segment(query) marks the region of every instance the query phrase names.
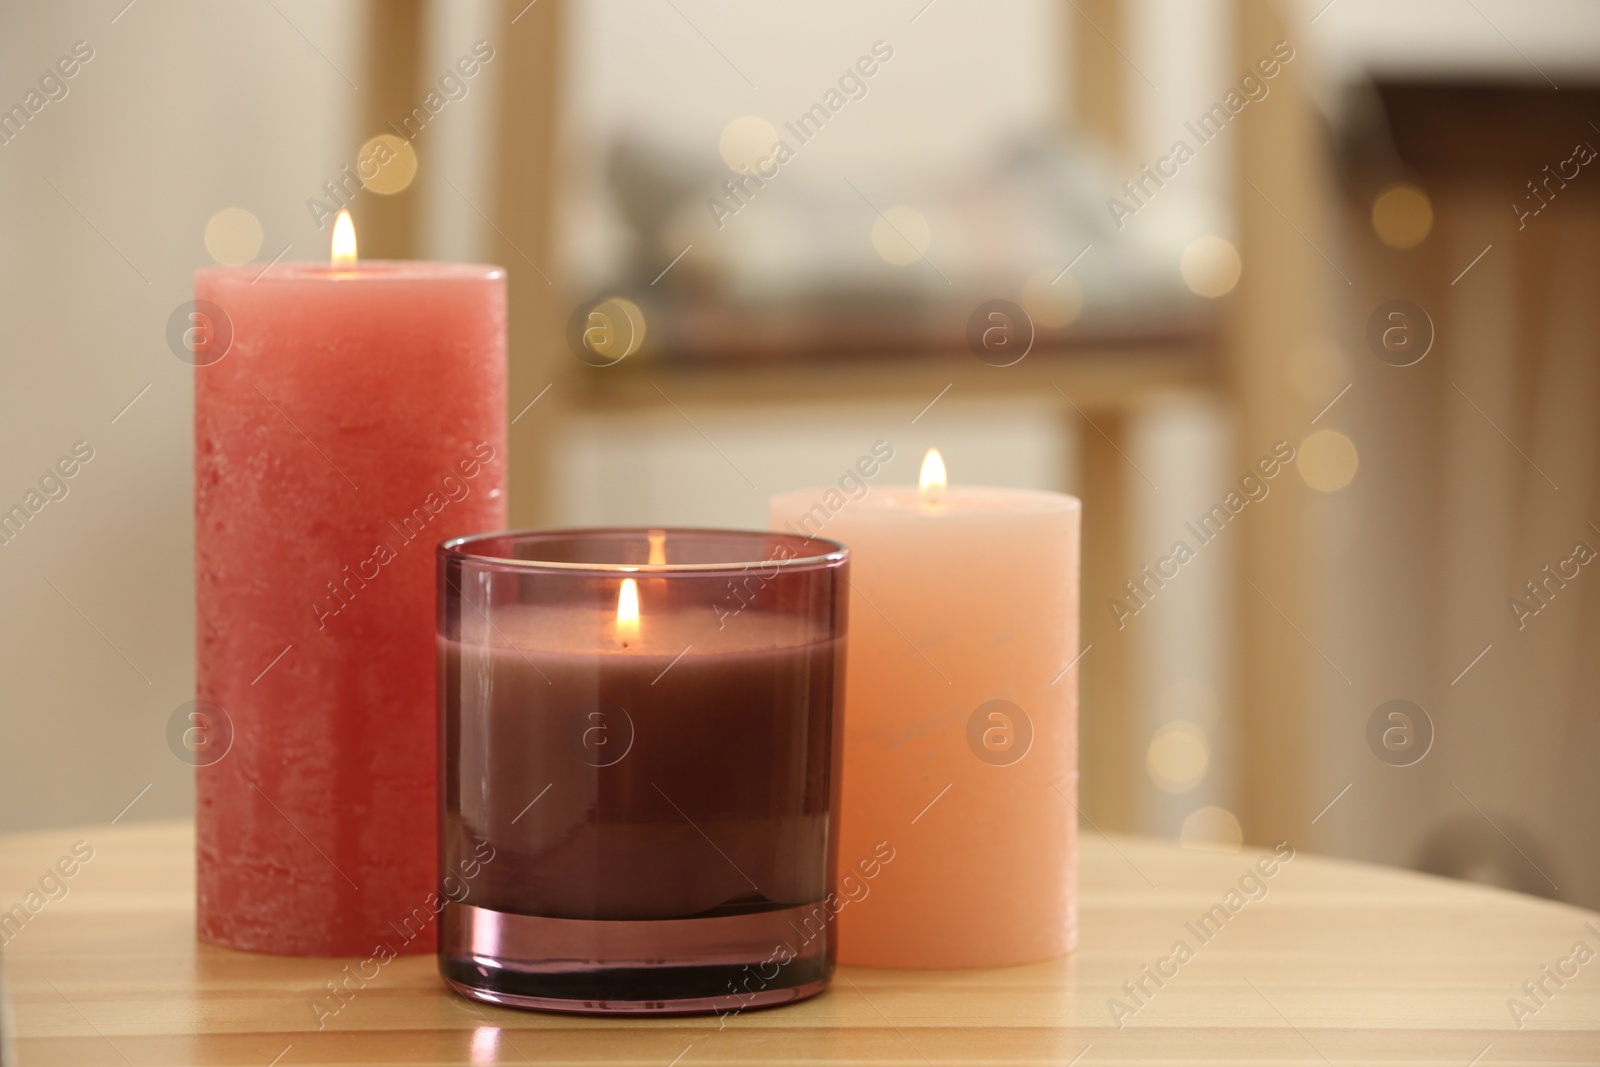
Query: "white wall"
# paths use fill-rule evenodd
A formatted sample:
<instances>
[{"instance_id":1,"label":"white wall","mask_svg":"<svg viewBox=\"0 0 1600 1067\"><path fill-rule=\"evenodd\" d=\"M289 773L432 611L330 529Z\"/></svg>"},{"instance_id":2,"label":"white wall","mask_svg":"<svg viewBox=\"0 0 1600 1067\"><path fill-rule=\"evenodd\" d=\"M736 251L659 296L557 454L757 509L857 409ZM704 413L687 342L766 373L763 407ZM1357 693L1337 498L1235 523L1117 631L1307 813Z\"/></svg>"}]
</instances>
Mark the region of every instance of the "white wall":
<instances>
[{"instance_id":1,"label":"white wall","mask_svg":"<svg viewBox=\"0 0 1600 1067\"><path fill-rule=\"evenodd\" d=\"M766 528L768 496L788 490L832 485L880 439L892 445L895 455L875 481L879 484L915 484L926 448L938 446L954 483L1067 490L1076 484L1076 431L1058 416L1059 405L1048 400L1013 402L967 401L946 396L913 423L920 405L885 400L833 406L775 405L740 411L691 405L639 415L579 416L555 467L558 522L565 525L660 524Z\"/></svg>"},{"instance_id":2,"label":"white wall","mask_svg":"<svg viewBox=\"0 0 1600 1067\"><path fill-rule=\"evenodd\" d=\"M193 696L191 371L166 346L167 317L192 294L191 271L210 262L201 238L207 218L224 207L245 207L261 219L265 233L264 261L290 243L288 258L315 258L324 247L304 203L351 153L357 93L333 65L356 81L357 3L277 0L274 5L172 0L117 3L6 5L0 12L0 101L9 108L78 40L89 41L95 56L0 155L0 501L18 502L52 463L82 439L95 456L71 481L67 498L46 505L0 555L0 828L107 821L148 785L129 818L181 814L192 809L192 771L167 749L163 731L172 710Z\"/></svg>"}]
</instances>

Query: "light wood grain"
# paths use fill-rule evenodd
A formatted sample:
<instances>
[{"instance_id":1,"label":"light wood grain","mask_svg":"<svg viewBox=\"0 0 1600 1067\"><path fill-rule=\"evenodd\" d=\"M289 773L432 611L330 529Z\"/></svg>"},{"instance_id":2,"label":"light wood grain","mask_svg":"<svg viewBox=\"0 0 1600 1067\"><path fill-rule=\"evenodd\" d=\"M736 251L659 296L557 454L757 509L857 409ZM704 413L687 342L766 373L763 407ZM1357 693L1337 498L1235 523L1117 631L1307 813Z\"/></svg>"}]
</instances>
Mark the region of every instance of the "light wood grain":
<instances>
[{"instance_id":1,"label":"light wood grain","mask_svg":"<svg viewBox=\"0 0 1600 1067\"><path fill-rule=\"evenodd\" d=\"M805 1004L733 1017L627 1020L539 1015L472 1005L444 989L430 956L395 960L319 1032L311 1004L346 961L256 956L198 944L194 941L192 827L187 823L149 823L0 837L0 906L9 909L76 840L91 844L96 856L71 880L69 895L44 907L4 949L18 1063L25 1065L269 1065L346 1064L607 1063L689 1067L704 1063L1067 1063L1084 1052L1078 1063L1431 1063L1464 1066L1487 1047L1482 1064L1600 1063L1600 960L1590 962L1517 1031L1506 1001L1581 940L1600 950L1600 917L1568 906L1470 885L1299 854L1266 883L1268 896L1246 906L1205 945L1183 927L1239 883L1257 854L1190 852L1162 842L1085 833L1082 850L1082 949L1055 963L984 971L918 972L841 968L831 991ZM1119 1030L1106 1001L1183 938L1195 956Z\"/></svg>"}]
</instances>

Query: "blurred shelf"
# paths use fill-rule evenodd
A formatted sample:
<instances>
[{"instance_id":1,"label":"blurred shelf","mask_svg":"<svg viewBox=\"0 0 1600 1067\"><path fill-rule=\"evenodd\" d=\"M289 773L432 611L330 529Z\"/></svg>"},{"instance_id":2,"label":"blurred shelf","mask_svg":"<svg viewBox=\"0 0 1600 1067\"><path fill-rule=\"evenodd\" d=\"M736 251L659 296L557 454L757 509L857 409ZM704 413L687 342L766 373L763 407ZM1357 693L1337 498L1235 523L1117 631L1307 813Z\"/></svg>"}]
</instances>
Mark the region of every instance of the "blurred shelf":
<instances>
[{"instance_id":1,"label":"blurred shelf","mask_svg":"<svg viewBox=\"0 0 1600 1067\"><path fill-rule=\"evenodd\" d=\"M1084 408L1120 407L1154 390L1217 383L1221 373L1218 330L1210 317L1152 324L1154 328L1079 334L1063 338L1041 337L1023 359L1009 366L990 366L948 333L919 351L884 347L767 353L749 358L730 358L725 347L716 347L712 358L642 351L610 367L590 367L575 359L570 375L568 405L586 410L659 406L663 393L675 402L735 404L876 399L888 396L930 396L948 384L961 395L1053 394Z\"/></svg>"}]
</instances>

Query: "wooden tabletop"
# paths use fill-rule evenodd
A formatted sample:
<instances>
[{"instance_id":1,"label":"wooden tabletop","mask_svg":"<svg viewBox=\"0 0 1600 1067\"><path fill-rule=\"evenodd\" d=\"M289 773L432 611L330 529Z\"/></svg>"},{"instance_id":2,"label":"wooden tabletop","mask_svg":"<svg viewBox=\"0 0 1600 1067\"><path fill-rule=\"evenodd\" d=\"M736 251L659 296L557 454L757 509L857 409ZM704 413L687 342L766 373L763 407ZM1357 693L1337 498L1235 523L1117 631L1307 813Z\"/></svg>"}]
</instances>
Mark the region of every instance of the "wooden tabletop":
<instances>
[{"instance_id":1,"label":"wooden tabletop","mask_svg":"<svg viewBox=\"0 0 1600 1067\"><path fill-rule=\"evenodd\" d=\"M312 1006L346 961L260 957L195 943L191 825L146 823L0 836L0 922L15 904L46 901L22 926L0 926L9 1014L0 1006L0 1032L14 1038L0 1061L25 1065L210 1065L594 1063L689 1067L707 1063L1079 1063L1367 1063L1505 1064L1600 1063L1600 954L1600 916L1561 904L1429 877L1298 854L1261 879L1256 854L1185 851L1165 841L1083 835L1081 949L1061 962L993 970L926 972L841 968L830 992L798 1005L732 1017L619 1020L526 1013L471 1004L445 990L430 957L397 959L318 1031ZM40 882L79 841L94 854L68 880ZM1229 917L1203 929L1196 924L1215 904ZM1131 998L1122 984L1142 981L1149 992ZM1522 985L1543 980L1547 991L1533 998ZM1141 968L1168 974L1159 987ZM1172 955L1178 941L1189 948L1186 961Z\"/></svg>"}]
</instances>

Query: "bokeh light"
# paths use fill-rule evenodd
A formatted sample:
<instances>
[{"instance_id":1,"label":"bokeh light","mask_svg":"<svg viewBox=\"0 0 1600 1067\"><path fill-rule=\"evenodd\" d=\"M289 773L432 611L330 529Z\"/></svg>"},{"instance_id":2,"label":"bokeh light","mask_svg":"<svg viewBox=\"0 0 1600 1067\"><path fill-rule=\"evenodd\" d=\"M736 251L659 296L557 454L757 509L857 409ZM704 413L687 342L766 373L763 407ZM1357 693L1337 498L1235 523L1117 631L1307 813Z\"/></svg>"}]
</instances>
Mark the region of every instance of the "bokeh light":
<instances>
[{"instance_id":1,"label":"bokeh light","mask_svg":"<svg viewBox=\"0 0 1600 1067\"><path fill-rule=\"evenodd\" d=\"M1430 199L1424 191L1414 185L1399 183L1386 188L1375 198L1371 215L1373 228L1380 241L1391 248L1408 249L1420 244L1430 233L1433 222L1433 211Z\"/></svg>"},{"instance_id":2,"label":"bokeh light","mask_svg":"<svg viewBox=\"0 0 1600 1067\"><path fill-rule=\"evenodd\" d=\"M225 265L239 265L250 261L258 254L264 239L263 227L255 215L244 208L228 207L211 216L205 226L203 240L208 253L215 262Z\"/></svg>"},{"instance_id":3,"label":"bokeh light","mask_svg":"<svg viewBox=\"0 0 1600 1067\"><path fill-rule=\"evenodd\" d=\"M1184 281L1192 291L1204 297L1215 298L1230 292L1238 282L1242 271L1242 265L1238 252L1230 242L1218 236L1206 236L1196 240L1186 247L1181 258L1180 268Z\"/></svg>"},{"instance_id":4,"label":"bokeh light","mask_svg":"<svg viewBox=\"0 0 1600 1067\"><path fill-rule=\"evenodd\" d=\"M593 305L589 311L583 326L581 341L584 347L601 359L595 365L611 365L639 350L645 338L646 322L642 311L636 303L621 296L611 296Z\"/></svg>"},{"instance_id":5,"label":"bokeh light","mask_svg":"<svg viewBox=\"0 0 1600 1067\"><path fill-rule=\"evenodd\" d=\"M1344 434L1331 430L1320 430L1307 437L1300 445L1297 455L1297 466L1302 477L1308 486L1321 492L1330 493L1343 489L1353 480L1359 465L1359 455L1354 442Z\"/></svg>"},{"instance_id":6,"label":"bokeh light","mask_svg":"<svg viewBox=\"0 0 1600 1067\"><path fill-rule=\"evenodd\" d=\"M1076 320L1082 310L1084 301L1081 284L1069 273L1064 275L1057 269L1047 269L1034 274L1024 286L1021 305L1035 324L1049 328L1062 328Z\"/></svg>"},{"instance_id":7,"label":"bokeh light","mask_svg":"<svg viewBox=\"0 0 1600 1067\"><path fill-rule=\"evenodd\" d=\"M879 256L890 263L904 265L916 262L928 249L931 239L931 231L925 216L909 206L897 205L887 209L872 222L871 241Z\"/></svg>"},{"instance_id":8,"label":"bokeh light","mask_svg":"<svg viewBox=\"0 0 1600 1067\"><path fill-rule=\"evenodd\" d=\"M395 195L410 186L416 175L418 164L416 153L410 142L398 136L386 133L378 135L363 144L357 158L357 173L367 190L384 195Z\"/></svg>"},{"instance_id":9,"label":"bokeh light","mask_svg":"<svg viewBox=\"0 0 1600 1067\"><path fill-rule=\"evenodd\" d=\"M732 120L725 126L719 139L719 152L726 165L733 171L758 173L761 163L766 160L766 169L770 173L773 163L773 147L780 139L775 127L767 120L758 116L746 115Z\"/></svg>"},{"instance_id":10,"label":"bokeh light","mask_svg":"<svg viewBox=\"0 0 1600 1067\"><path fill-rule=\"evenodd\" d=\"M1217 851L1236 852L1240 850L1243 840L1242 829L1238 820L1232 812L1222 807L1208 806L1196 810L1186 817L1180 832L1180 844L1185 848Z\"/></svg>"},{"instance_id":11,"label":"bokeh light","mask_svg":"<svg viewBox=\"0 0 1600 1067\"><path fill-rule=\"evenodd\" d=\"M1164 725L1156 731L1148 747L1146 760L1148 773L1158 788L1171 793L1181 793L1193 788L1204 776L1209 764L1209 745L1205 732L1193 723L1182 721L1174 721Z\"/></svg>"}]
</instances>

